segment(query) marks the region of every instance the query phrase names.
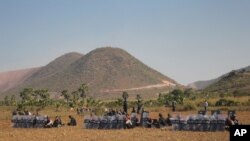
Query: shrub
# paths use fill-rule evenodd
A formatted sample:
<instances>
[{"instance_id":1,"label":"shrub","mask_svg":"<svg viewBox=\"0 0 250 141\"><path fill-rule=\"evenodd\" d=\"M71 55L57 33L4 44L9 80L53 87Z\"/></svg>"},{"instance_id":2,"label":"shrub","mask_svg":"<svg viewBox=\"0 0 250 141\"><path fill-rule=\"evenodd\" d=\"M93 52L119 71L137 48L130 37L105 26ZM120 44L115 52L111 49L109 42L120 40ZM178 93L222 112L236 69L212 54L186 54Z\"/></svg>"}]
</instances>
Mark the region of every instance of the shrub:
<instances>
[{"instance_id":1,"label":"shrub","mask_svg":"<svg viewBox=\"0 0 250 141\"><path fill-rule=\"evenodd\" d=\"M197 110L197 108L195 104L190 102L187 102L189 103L185 103L183 106L183 109L184 111Z\"/></svg>"},{"instance_id":2,"label":"shrub","mask_svg":"<svg viewBox=\"0 0 250 141\"><path fill-rule=\"evenodd\" d=\"M246 101L241 103L242 106L250 106L250 99L249 99Z\"/></svg>"},{"instance_id":3,"label":"shrub","mask_svg":"<svg viewBox=\"0 0 250 141\"><path fill-rule=\"evenodd\" d=\"M215 106L237 106L241 103L231 100L225 99L222 99L218 100L215 104Z\"/></svg>"},{"instance_id":4,"label":"shrub","mask_svg":"<svg viewBox=\"0 0 250 141\"><path fill-rule=\"evenodd\" d=\"M193 96L189 99L194 100L198 99L197 98L196 96Z\"/></svg>"}]
</instances>

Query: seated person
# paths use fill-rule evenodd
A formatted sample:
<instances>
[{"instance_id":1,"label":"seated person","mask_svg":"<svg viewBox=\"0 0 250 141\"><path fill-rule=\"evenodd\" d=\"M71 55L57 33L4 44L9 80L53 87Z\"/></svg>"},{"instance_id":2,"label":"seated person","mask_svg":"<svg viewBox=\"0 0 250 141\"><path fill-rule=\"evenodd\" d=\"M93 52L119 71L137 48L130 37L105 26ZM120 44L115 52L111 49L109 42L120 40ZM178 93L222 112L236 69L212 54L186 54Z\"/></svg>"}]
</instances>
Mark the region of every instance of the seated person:
<instances>
[{"instance_id":1,"label":"seated person","mask_svg":"<svg viewBox=\"0 0 250 141\"><path fill-rule=\"evenodd\" d=\"M239 122L237 118L236 119L236 114L233 114L229 116L226 121L226 125L230 127L232 125L239 125Z\"/></svg>"},{"instance_id":2,"label":"seated person","mask_svg":"<svg viewBox=\"0 0 250 141\"><path fill-rule=\"evenodd\" d=\"M160 125L158 120L157 119L153 119L153 124L152 122L153 127L158 128L160 128Z\"/></svg>"},{"instance_id":3,"label":"seated person","mask_svg":"<svg viewBox=\"0 0 250 141\"><path fill-rule=\"evenodd\" d=\"M166 123L164 118L162 114L160 112L159 114L159 125L162 126L166 126Z\"/></svg>"},{"instance_id":4,"label":"seated person","mask_svg":"<svg viewBox=\"0 0 250 141\"><path fill-rule=\"evenodd\" d=\"M47 128L51 128L53 125L53 120L51 120L47 115L46 120L46 122L44 127Z\"/></svg>"},{"instance_id":5,"label":"seated person","mask_svg":"<svg viewBox=\"0 0 250 141\"><path fill-rule=\"evenodd\" d=\"M153 120L149 117L147 120L147 128L151 128L153 123Z\"/></svg>"},{"instance_id":6,"label":"seated person","mask_svg":"<svg viewBox=\"0 0 250 141\"><path fill-rule=\"evenodd\" d=\"M128 113L125 118L126 129L127 128L128 129L132 128L132 122L130 117Z\"/></svg>"},{"instance_id":7,"label":"seated person","mask_svg":"<svg viewBox=\"0 0 250 141\"><path fill-rule=\"evenodd\" d=\"M70 119L69 123L66 125L71 126L76 126L77 124L77 123L74 117L70 115L69 114L69 119Z\"/></svg>"},{"instance_id":8,"label":"seated person","mask_svg":"<svg viewBox=\"0 0 250 141\"><path fill-rule=\"evenodd\" d=\"M166 125L171 126L172 126L172 124L170 118L172 118L172 117L169 113L168 116L166 120Z\"/></svg>"},{"instance_id":9,"label":"seated person","mask_svg":"<svg viewBox=\"0 0 250 141\"><path fill-rule=\"evenodd\" d=\"M137 114L136 119L136 125L134 126L140 126L141 123L140 118L140 114Z\"/></svg>"},{"instance_id":10,"label":"seated person","mask_svg":"<svg viewBox=\"0 0 250 141\"><path fill-rule=\"evenodd\" d=\"M54 127L61 127L63 125L60 117L58 116L57 115L54 121L53 126Z\"/></svg>"}]
</instances>

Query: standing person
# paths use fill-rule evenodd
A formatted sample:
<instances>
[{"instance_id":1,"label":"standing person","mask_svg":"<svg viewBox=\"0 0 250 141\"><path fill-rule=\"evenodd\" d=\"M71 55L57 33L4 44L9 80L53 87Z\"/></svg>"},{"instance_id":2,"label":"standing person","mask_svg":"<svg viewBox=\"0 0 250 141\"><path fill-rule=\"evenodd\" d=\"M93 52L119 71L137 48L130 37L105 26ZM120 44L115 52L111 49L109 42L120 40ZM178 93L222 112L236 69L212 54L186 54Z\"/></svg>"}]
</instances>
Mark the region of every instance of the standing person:
<instances>
[{"instance_id":1,"label":"standing person","mask_svg":"<svg viewBox=\"0 0 250 141\"><path fill-rule=\"evenodd\" d=\"M143 123L143 118L144 108L142 108L140 120L140 125L144 124Z\"/></svg>"},{"instance_id":2,"label":"standing person","mask_svg":"<svg viewBox=\"0 0 250 141\"><path fill-rule=\"evenodd\" d=\"M142 107L142 101L140 97L138 97L137 104L137 114L139 114Z\"/></svg>"},{"instance_id":3,"label":"standing person","mask_svg":"<svg viewBox=\"0 0 250 141\"><path fill-rule=\"evenodd\" d=\"M172 111L175 112L176 108L176 101L172 101Z\"/></svg>"},{"instance_id":4,"label":"standing person","mask_svg":"<svg viewBox=\"0 0 250 141\"><path fill-rule=\"evenodd\" d=\"M205 99L204 105L204 109L206 113L208 108L208 103Z\"/></svg>"}]
</instances>

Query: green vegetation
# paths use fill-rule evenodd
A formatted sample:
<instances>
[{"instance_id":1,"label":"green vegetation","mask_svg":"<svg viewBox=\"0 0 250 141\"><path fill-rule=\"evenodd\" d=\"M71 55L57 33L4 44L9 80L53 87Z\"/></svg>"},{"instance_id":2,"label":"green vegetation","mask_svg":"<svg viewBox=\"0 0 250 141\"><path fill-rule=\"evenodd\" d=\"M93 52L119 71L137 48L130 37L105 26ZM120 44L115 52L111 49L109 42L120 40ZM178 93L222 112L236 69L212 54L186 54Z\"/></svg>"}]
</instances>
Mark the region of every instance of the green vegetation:
<instances>
[{"instance_id":1,"label":"green vegetation","mask_svg":"<svg viewBox=\"0 0 250 141\"><path fill-rule=\"evenodd\" d=\"M176 104L183 104L184 98L184 93L183 91L179 89L176 89L174 90L169 93L160 93L158 99L159 104L161 105L165 104L166 106L169 105L167 106L172 105L170 104L174 101L178 103Z\"/></svg>"},{"instance_id":2,"label":"green vegetation","mask_svg":"<svg viewBox=\"0 0 250 141\"><path fill-rule=\"evenodd\" d=\"M232 72L222 78L217 82L211 85L204 90L210 92L228 93L234 94L235 96L240 95L250 95L250 91L249 93L250 87L250 72L248 71L239 72L237 71L232 71Z\"/></svg>"},{"instance_id":3,"label":"green vegetation","mask_svg":"<svg viewBox=\"0 0 250 141\"><path fill-rule=\"evenodd\" d=\"M90 108L96 113L101 114L104 112L104 108L123 109L125 99L127 102L128 112L133 107L155 108L155 112L160 107L171 107L171 104L174 100L177 104L177 110L182 111L190 111L194 110L203 109L203 104L204 100L208 101L210 109L217 109L219 108L223 110L234 109L237 107L238 110L248 110L250 105L250 98L249 96L235 95L238 93L232 94L216 93L212 93L201 91L196 91L192 89L184 89L186 90L179 89L175 89L168 92L160 93L157 99L143 99L140 94L137 94L134 99L128 99L130 94L125 91L120 94L120 98L110 101L102 101L86 95L88 95L88 87L86 84L82 84L77 90L78 91L68 92L68 90L63 90L61 93L61 98L57 99L51 99L50 95L46 89L37 89L27 88L23 89L20 93L20 100L17 101L15 96L6 96L4 101L0 102L0 105L15 106L19 109L25 109L29 108L30 110L38 112L46 107L54 107L56 111L60 111L61 108L72 108L85 107ZM237 100L235 97L237 96Z\"/></svg>"},{"instance_id":4,"label":"green vegetation","mask_svg":"<svg viewBox=\"0 0 250 141\"><path fill-rule=\"evenodd\" d=\"M215 104L215 106L237 106L241 103L239 102L237 102L233 100L223 99L219 99Z\"/></svg>"},{"instance_id":5,"label":"green vegetation","mask_svg":"<svg viewBox=\"0 0 250 141\"><path fill-rule=\"evenodd\" d=\"M192 102L185 102L182 108L182 110L187 111L197 110L197 106Z\"/></svg>"}]
</instances>

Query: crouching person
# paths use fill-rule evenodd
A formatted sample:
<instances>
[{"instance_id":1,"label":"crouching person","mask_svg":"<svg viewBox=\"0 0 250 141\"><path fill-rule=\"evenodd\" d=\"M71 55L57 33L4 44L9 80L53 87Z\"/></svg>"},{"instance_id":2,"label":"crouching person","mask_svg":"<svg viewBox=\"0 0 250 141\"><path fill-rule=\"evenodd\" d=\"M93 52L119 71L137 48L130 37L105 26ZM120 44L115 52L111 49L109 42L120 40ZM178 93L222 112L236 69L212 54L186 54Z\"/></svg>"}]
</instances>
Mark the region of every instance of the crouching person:
<instances>
[{"instance_id":1,"label":"crouching person","mask_svg":"<svg viewBox=\"0 0 250 141\"><path fill-rule=\"evenodd\" d=\"M77 124L77 123L74 117L70 115L69 114L69 119L70 119L69 123L66 125L71 126L76 126Z\"/></svg>"}]
</instances>

